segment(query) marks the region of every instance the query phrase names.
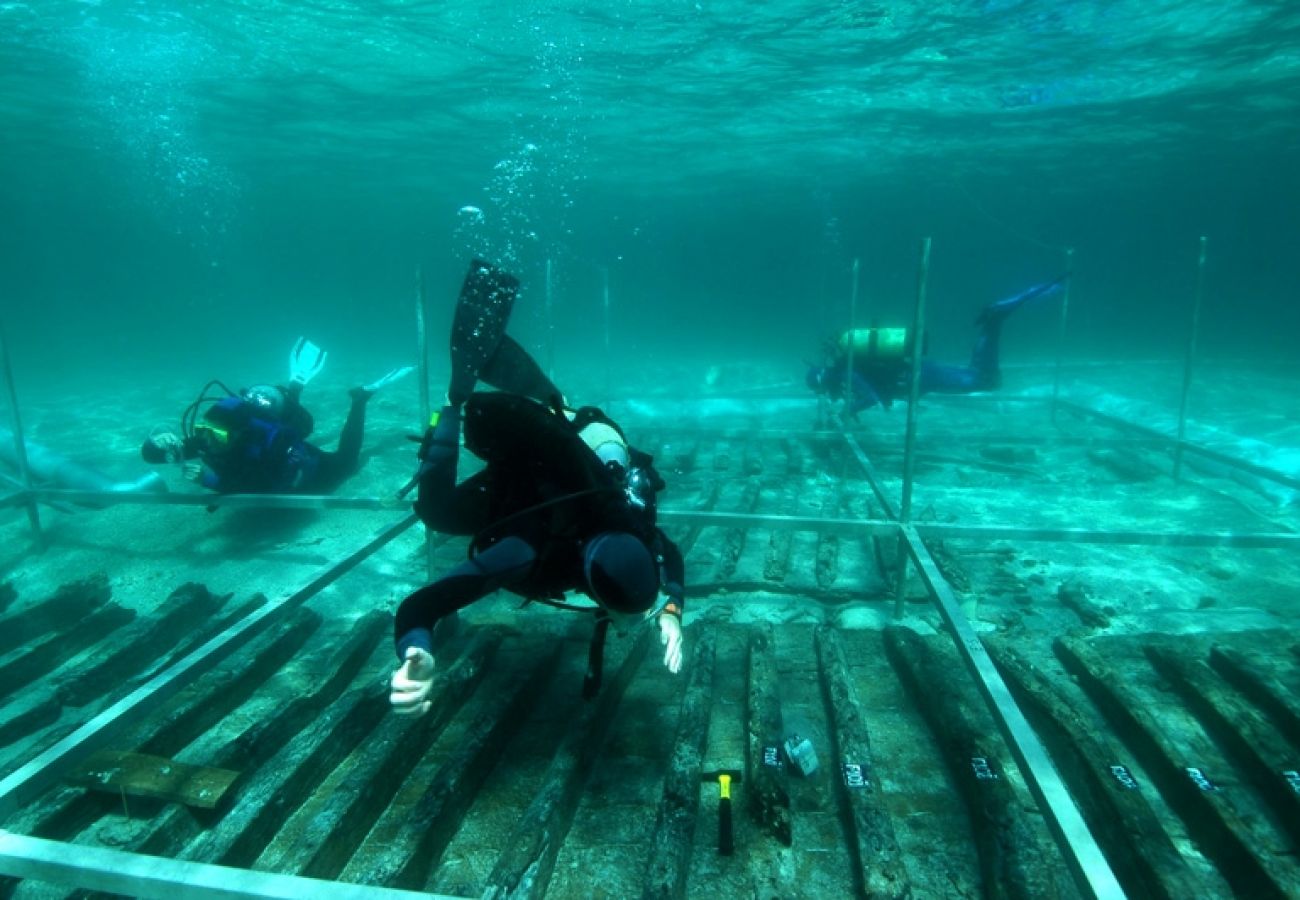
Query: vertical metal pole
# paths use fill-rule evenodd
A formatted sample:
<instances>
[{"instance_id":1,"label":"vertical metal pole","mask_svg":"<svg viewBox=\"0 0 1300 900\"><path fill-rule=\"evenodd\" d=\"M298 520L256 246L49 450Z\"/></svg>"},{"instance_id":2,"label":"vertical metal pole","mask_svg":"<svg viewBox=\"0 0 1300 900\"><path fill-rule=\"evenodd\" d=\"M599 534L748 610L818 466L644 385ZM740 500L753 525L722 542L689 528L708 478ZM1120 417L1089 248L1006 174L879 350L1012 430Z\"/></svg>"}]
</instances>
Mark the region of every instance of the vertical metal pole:
<instances>
[{"instance_id":1,"label":"vertical metal pole","mask_svg":"<svg viewBox=\"0 0 1300 900\"><path fill-rule=\"evenodd\" d=\"M20 478L25 490L31 491L34 486L26 452L24 434L13 375L7 335L2 324L0 324L0 353L3 357L3 374L12 416L16 459L18 463ZM26 505L29 522L35 539L39 545L44 541L37 503L34 499L29 499Z\"/></svg>"},{"instance_id":2,"label":"vertical metal pole","mask_svg":"<svg viewBox=\"0 0 1300 900\"><path fill-rule=\"evenodd\" d=\"M915 438L924 343L925 312L931 249L931 237L922 238L917 292L911 336L912 343L911 366L906 427L902 492L899 513L900 524L910 524L910 517L915 457ZM898 548L895 616L900 618L904 614L905 590L909 556L906 539L900 531Z\"/></svg>"},{"instance_id":3,"label":"vertical metal pole","mask_svg":"<svg viewBox=\"0 0 1300 900\"><path fill-rule=\"evenodd\" d=\"M609 272L608 266L602 269L603 285L603 314L604 336L605 370L605 395L607 404L611 400L612 380L611 331Z\"/></svg>"},{"instance_id":4,"label":"vertical metal pole","mask_svg":"<svg viewBox=\"0 0 1300 900\"><path fill-rule=\"evenodd\" d=\"M1178 420L1177 441L1175 449L1174 479L1180 478L1183 457L1187 410L1195 360L1203 295L1205 269L1207 257L1207 236L1201 236L1199 242L1198 266L1190 332L1187 345Z\"/></svg>"},{"instance_id":5,"label":"vertical metal pole","mask_svg":"<svg viewBox=\"0 0 1300 900\"><path fill-rule=\"evenodd\" d=\"M859 288L860 258L855 257L852 266L852 279L848 330L845 337L846 341L846 369L844 379L844 393L847 411L852 409L853 401L855 337L857 307Z\"/></svg>"},{"instance_id":6,"label":"vertical metal pole","mask_svg":"<svg viewBox=\"0 0 1300 900\"><path fill-rule=\"evenodd\" d=\"M431 409L428 362L427 329L426 323L424 286L422 276L422 267L417 265L415 276L415 306L417 337L417 375L419 382L420 426L421 431L430 425Z\"/></svg>"},{"instance_id":7,"label":"vertical metal pole","mask_svg":"<svg viewBox=\"0 0 1300 900\"><path fill-rule=\"evenodd\" d=\"M1064 290L1060 309L1058 329L1058 339L1051 409L1051 422L1055 425L1057 413L1062 371L1064 348L1072 277L1074 248L1067 248L1065 266L1066 270Z\"/></svg>"},{"instance_id":8,"label":"vertical metal pole","mask_svg":"<svg viewBox=\"0 0 1300 900\"><path fill-rule=\"evenodd\" d=\"M428 347L424 287L422 275L422 267L416 266L415 305L417 336L417 375L419 379L420 431L430 427L432 414L430 397ZM425 547L427 578L431 581L435 578L435 549L431 533L425 529Z\"/></svg>"},{"instance_id":9,"label":"vertical metal pole","mask_svg":"<svg viewBox=\"0 0 1300 900\"><path fill-rule=\"evenodd\" d=\"M552 260L548 258L546 262L545 277L545 307L547 320L548 340L548 377L554 384L555 376L554 368L555 352L555 327L553 301L553 265Z\"/></svg>"}]
</instances>

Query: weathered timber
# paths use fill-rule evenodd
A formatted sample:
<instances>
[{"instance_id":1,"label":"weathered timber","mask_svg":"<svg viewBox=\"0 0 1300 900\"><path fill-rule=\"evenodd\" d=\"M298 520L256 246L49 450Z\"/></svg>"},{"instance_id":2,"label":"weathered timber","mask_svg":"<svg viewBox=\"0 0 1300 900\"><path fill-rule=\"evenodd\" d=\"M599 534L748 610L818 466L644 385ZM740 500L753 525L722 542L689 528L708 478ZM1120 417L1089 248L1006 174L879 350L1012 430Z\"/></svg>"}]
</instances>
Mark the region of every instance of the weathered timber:
<instances>
[{"instance_id":1,"label":"weathered timber","mask_svg":"<svg viewBox=\"0 0 1300 900\"><path fill-rule=\"evenodd\" d=\"M985 897L1033 900L1057 896L1057 886L1047 852L1040 845L1025 816L1024 806L1004 774L1002 741L986 714L976 718L980 700L971 694L961 663L941 655L937 642L928 642L909 629L894 626L885 630L885 644L892 662L899 671L936 739L971 816L973 836L978 847Z\"/></svg>"},{"instance_id":2,"label":"weathered timber","mask_svg":"<svg viewBox=\"0 0 1300 900\"><path fill-rule=\"evenodd\" d=\"M201 585L190 583L175 590L159 609L160 617L136 623L126 632L113 638L118 649L93 666L76 672L61 682L57 688L59 699L66 705L78 708L113 691L123 689L131 677L138 674L148 666L154 656L171 650L178 640L192 632L196 623L207 621L224 604L224 599L210 593Z\"/></svg>"},{"instance_id":3,"label":"weathered timber","mask_svg":"<svg viewBox=\"0 0 1300 900\"><path fill-rule=\"evenodd\" d=\"M705 526L701 524L691 524L686 529L684 534L675 540L684 558L688 556L696 543ZM721 483L715 481L709 485L708 493L694 511L709 512L714 509L721 495Z\"/></svg>"},{"instance_id":4,"label":"weathered timber","mask_svg":"<svg viewBox=\"0 0 1300 900\"><path fill-rule=\"evenodd\" d=\"M862 717L859 699L848 674L848 665L837 631L826 625L814 631L822 688L832 732L837 764L834 776L844 810L846 824L852 837L849 850L859 871L857 880L867 898L903 898L912 896L911 883L884 800L883 792L874 772L869 735Z\"/></svg>"},{"instance_id":5,"label":"weathered timber","mask_svg":"<svg viewBox=\"0 0 1300 900\"><path fill-rule=\"evenodd\" d=\"M1090 598L1082 587L1073 583L1063 583L1058 587L1057 598L1061 605L1075 613L1079 617L1083 624L1091 628L1104 629L1111 625L1109 614Z\"/></svg>"},{"instance_id":6,"label":"weathered timber","mask_svg":"<svg viewBox=\"0 0 1300 900\"><path fill-rule=\"evenodd\" d=\"M164 670L172 664L187 656L217 635L222 633L237 622L242 620L267 602L265 595L258 593L225 612L204 621L192 623L192 631L151 668L151 673ZM228 594L220 597L223 603L228 602L232 595Z\"/></svg>"},{"instance_id":7,"label":"weathered timber","mask_svg":"<svg viewBox=\"0 0 1300 900\"><path fill-rule=\"evenodd\" d=\"M214 674L198 680L193 686L182 691L169 709L167 725L153 732L138 748L139 752L165 756L173 756L248 699L249 696L293 658L321 624L321 616L308 608L293 611L278 632L254 640L251 660L242 654L221 666Z\"/></svg>"},{"instance_id":8,"label":"weathered timber","mask_svg":"<svg viewBox=\"0 0 1300 900\"><path fill-rule=\"evenodd\" d=\"M49 636L51 632L58 633L79 628L90 614L108 602L111 592L107 577L100 572L90 578L61 585L52 597L0 619L0 654L7 653L27 643Z\"/></svg>"},{"instance_id":9,"label":"weathered timber","mask_svg":"<svg viewBox=\"0 0 1300 900\"><path fill-rule=\"evenodd\" d=\"M1130 450L1106 449L1107 450L1089 449L1086 454L1088 459L1109 472L1121 483L1146 483L1156 480L1165 474L1161 467L1142 456Z\"/></svg>"},{"instance_id":10,"label":"weathered timber","mask_svg":"<svg viewBox=\"0 0 1300 900\"><path fill-rule=\"evenodd\" d=\"M672 757L669 761L662 796L657 809L656 822L642 896L646 900L683 900L686 895L686 884L698 810L703 756L706 751L711 707L716 633L710 628L699 635L689 668L689 680L683 696Z\"/></svg>"},{"instance_id":11,"label":"weathered timber","mask_svg":"<svg viewBox=\"0 0 1300 900\"><path fill-rule=\"evenodd\" d=\"M1158 670L1175 685L1207 728L1239 763L1247 779L1255 784L1261 795L1277 815L1280 825L1290 836L1293 843L1300 847L1300 797L1296 783L1300 778L1289 779L1285 773L1297 770L1299 762L1283 736L1260 714L1240 700L1203 661L1188 658L1171 647L1152 642L1144 645L1144 651Z\"/></svg>"},{"instance_id":12,"label":"weathered timber","mask_svg":"<svg viewBox=\"0 0 1300 900\"><path fill-rule=\"evenodd\" d=\"M35 685L39 679L60 668L74 656L102 641L114 639L109 634L135 619L135 611L110 602L95 610L66 632L52 636L11 660L0 668L0 700L15 692Z\"/></svg>"},{"instance_id":13,"label":"weathered timber","mask_svg":"<svg viewBox=\"0 0 1300 900\"><path fill-rule=\"evenodd\" d=\"M748 669L746 719L746 776L745 793L750 814L763 830L788 847L792 845L791 802L781 778L783 724L778 688L779 682L775 651L775 641L771 625L762 625L751 630L748 651Z\"/></svg>"},{"instance_id":14,"label":"weathered timber","mask_svg":"<svg viewBox=\"0 0 1300 900\"><path fill-rule=\"evenodd\" d=\"M1203 854L1213 861L1234 891L1243 896L1277 898L1300 895L1300 882L1293 863L1284 863L1270 851L1251 821L1222 790L1205 790L1191 778L1188 768L1196 761L1179 758L1183 756L1148 710L1149 700L1127 686L1127 679L1109 667L1086 641L1062 637L1053 643L1055 652L1112 723L1124 741L1130 745L1171 806L1180 815Z\"/></svg>"},{"instance_id":15,"label":"weathered timber","mask_svg":"<svg viewBox=\"0 0 1300 900\"><path fill-rule=\"evenodd\" d=\"M259 858L256 868L272 871L285 871L318 878L335 879L401 785L454 714L473 696L499 646L499 632L484 633L468 650L454 691L435 683L436 699L429 711L419 718L389 715L348 759L345 777L330 786L323 803L305 808L310 811L310 820L302 832L291 836L286 828Z\"/></svg>"},{"instance_id":16,"label":"weathered timber","mask_svg":"<svg viewBox=\"0 0 1300 900\"><path fill-rule=\"evenodd\" d=\"M373 683L349 693L325 710L312 725L270 758L242 784L232 808L206 833L185 847L184 858L248 868L287 820L321 782L370 735L389 712L386 684ZM482 668L495 643L478 639L452 667L436 679L434 704L448 703L482 675Z\"/></svg>"},{"instance_id":17,"label":"weathered timber","mask_svg":"<svg viewBox=\"0 0 1300 900\"><path fill-rule=\"evenodd\" d=\"M465 735L434 773L428 787L413 805L398 812L400 820L376 836L385 823L380 820L341 872L341 881L418 890L424 887L477 795L479 789L525 721L555 671L564 643L555 641L542 659L522 676L509 673L504 677L509 683L482 690L483 697L476 705L477 716L465 730ZM393 818L394 810L390 807L384 818Z\"/></svg>"},{"instance_id":18,"label":"weathered timber","mask_svg":"<svg viewBox=\"0 0 1300 900\"><path fill-rule=\"evenodd\" d=\"M1053 747L1053 760L1071 787L1071 794L1081 805L1092 832L1096 835L1126 892L1135 897L1163 898L1170 900L1213 895L1216 887L1202 883L1172 842L1144 793L1123 763L1127 755L1103 735L1101 724L1083 713L1057 680L1011 648L1004 638L984 641L996 664L1011 683L1019 701L1038 719L1039 730Z\"/></svg>"},{"instance_id":19,"label":"weathered timber","mask_svg":"<svg viewBox=\"0 0 1300 900\"><path fill-rule=\"evenodd\" d=\"M1221 646L1214 646L1210 653L1210 665L1239 691L1257 706L1265 711L1294 747L1300 748L1300 698L1277 679L1271 670L1264 669L1257 661L1249 660L1237 651Z\"/></svg>"},{"instance_id":20,"label":"weathered timber","mask_svg":"<svg viewBox=\"0 0 1300 900\"><path fill-rule=\"evenodd\" d=\"M284 632L259 636L251 647L257 654L252 664L240 654L224 663L181 694L171 714L161 721L146 720L145 724L124 738L124 744L137 743L137 751L162 756L172 756L241 702L259 684L277 670L282 659L290 657L319 623L320 617L308 611L297 611L288 623ZM72 788L57 788L45 802L24 811L6 824L12 831L55 840L70 840L106 811L121 805L108 802L103 796Z\"/></svg>"},{"instance_id":21,"label":"weathered timber","mask_svg":"<svg viewBox=\"0 0 1300 900\"><path fill-rule=\"evenodd\" d=\"M8 608L17 598L17 593L16 589L11 582L0 583L0 613L5 612Z\"/></svg>"},{"instance_id":22,"label":"weathered timber","mask_svg":"<svg viewBox=\"0 0 1300 900\"><path fill-rule=\"evenodd\" d=\"M22 712L0 720L0 747L10 747L18 741L52 725L59 720L62 708L53 694L48 694L34 705Z\"/></svg>"},{"instance_id":23,"label":"weathered timber","mask_svg":"<svg viewBox=\"0 0 1300 900\"><path fill-rule=\"evenodd\" d=\"M239 775L233 770L191 765L166 758L136 753L102 750L94 753L65 777L67 782L107 793L161 799L203 809L211 809L216 807Z\"/></svg>"},{"instance_id":24,"label":"weathered timber","mask_svg":"<svg viewBox=\"0 0 1300 900\"><path fill-rule=\"evenodd\" d=\"M220 744L207 761L211 765L243 771L255 769L276 753L341 696L373 654L382 634L390 631L391 615L375 611L361 617L349 630L347 640L331 654L323 669L327 674L307 695L296 698L282 707L277 715L260 718L236 738ZM155 817L148 832L140 836L130 849L155 855L172 856L197 835L200 823L183 807L171 806ZM219 735L208 731L203 740L218 741Z\"/></svg>"},{"instance_id":25,"label":"weathered timber","mask_svg":"<svg viewBox=\"0 0 1300 900\"><path fill-rule=\"evenodd\" d=\"M724 581L734 576L740 556L744 549L748 534L748 529L743 527L732 527L724 530L714 576L716 580ZM758 477L750 476L745 485L738 506L737 512L744 514L752 513L757 507L760 494L760 483Z\"/></svg>"},{"instance_id":26,"label":"weathered timber","mask_svg":"<svg viewBox=\"0 0 1300 900\"><path fill-rule=\"evenodd\" d=\"M616 677L606 683L596 700L587 704L573 722L549 767L544 785L525 811L489 877L481 900L499 900L503 898L541 898L545 893L558 852L568 830L585 781L598 754L608 728L626 689L647 653L653 635L644 632L632 646Z\"/></svg>"}]
</instances>

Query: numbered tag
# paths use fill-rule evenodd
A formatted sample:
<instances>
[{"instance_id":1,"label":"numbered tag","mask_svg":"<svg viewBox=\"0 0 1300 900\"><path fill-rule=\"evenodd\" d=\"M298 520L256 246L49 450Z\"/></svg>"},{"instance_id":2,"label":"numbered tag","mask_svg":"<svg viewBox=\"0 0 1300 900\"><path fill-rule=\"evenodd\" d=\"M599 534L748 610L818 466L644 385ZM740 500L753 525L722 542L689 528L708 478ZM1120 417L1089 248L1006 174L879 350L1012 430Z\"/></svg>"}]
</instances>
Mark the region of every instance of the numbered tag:
<instances>
[{"instance_id":1,"label":"numbered tag","mask_svg":"<svg viewBox=\"0 0 1300 900\"><path fill-rule=\"evenodd\" d=\"M1126 790L1135 790L1139 789L1139 784L1128 769L1122 765L1110 765L1109 771L1118 783Z\"/></svg>"},{"instance_id":2,"label":"numbered tag","mask_svg":"<svg viewBox=\"0 0 1300 900\"><path fill-rule=\"evenodd\" d=\"M1284 778L1293 792L1300 795L1300 771L1294 770L1288 770L1281 773Z\"/></svg>"},{"instance_id":3,"label":"numbered tag","mask_svg":"<svg viewBox=\"0 0 1300 900\"><path fill-rule=\"evenodd\" d=\"M978 780L996 780L999 778L998 774L994 771L990 762L986 757L974 757L970 760L973 773Z\"/></svg>"},{"instance_id":4,"label":"numbered tag","mask_svg":"<svg viewBox=\"0 0 1300 900\"><path fill-rule=\"evenodd\" d=\"M782 769L784 763L777 746L765 746L763 749L763 766L778 769Z\"/></svg>"},{"instance_id":5,"label":"numbered tag","mask_svg":"<svg viewBox=\"0 0 1300 900\"><path fill-rule=\"evenodd\" d=\"M1218 787L1212 783L1200 767L1185 767L1184 771L1196 786L1203 792L1213 792L1218 790Z\"/></svg>"},{"instance_id":6,"label":"numbered tag","mask_svg":"<svg viewBox=\"0 0 1300 900\"><path fill-rule=\"evenodd\" d=\"M860 764L852 763L845 763L843 767L843 772L845 783L847 787L861 789L869 787L869 782Z\"/></svg>"}]
</instances>

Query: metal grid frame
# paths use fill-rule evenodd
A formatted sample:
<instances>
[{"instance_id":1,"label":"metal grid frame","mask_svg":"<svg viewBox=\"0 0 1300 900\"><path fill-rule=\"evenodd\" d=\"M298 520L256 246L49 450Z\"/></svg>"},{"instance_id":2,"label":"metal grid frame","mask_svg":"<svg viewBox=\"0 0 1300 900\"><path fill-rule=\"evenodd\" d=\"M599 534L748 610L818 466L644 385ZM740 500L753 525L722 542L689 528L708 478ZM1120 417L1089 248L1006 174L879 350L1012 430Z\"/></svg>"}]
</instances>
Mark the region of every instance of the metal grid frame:
<instances>
[{"instance_id":1,"label":"metal grid frame","mask_svg":"<svg viewBox=\"0 0 1300 900\"><path fill-rule=\"evenodd\" d=\"M1138 546L1298 548L1300 534L1287 532L1199 533L1097 529L1030 528L994 525L964 526L909 521L915 447L915 419L920 353L913 353L901 507L895 505L883 488L865 452L851 433L842 436L887 518L877 519L741 514L664 509L658 513L664 523L800 529L898 537L900 597L910 559L1008 744L1081 890L1089 897L1123 897L1124 893L1039 740L1015 702L926 547L925 538L988 539ZM0 874L57 881L75 886L163 898L257 898L315 896L340 899L426 896L403 891L263 873L78 846L76 855L64 853L65 844L21 836L0 829ZM7 813L44 790L63 766L84 758L125 724L147 715L178 688L181 677L209 668L266 625L319 592L414 524L416 517L410 514L376 533L357 550L317 573L305 586L247 616L0 782L0 813ZM22 486L0 499L0 507L25 506L35 541L43 541L38 504L51 501L246 508L378 510L403 509L405 504L397 499L288 495L175 495L72 491L37 488L31 480L5 334L0 328L2 370L13 419ZM1191 383L1196 328L1188 348L1176 437L1059 397L1060 354L1052 397L1011 399L1050 405L1052 420L1062 407L1153 443L1170 445L1174 451L1176 477L1184 454L1198 455L1293 489L1300 489L1299 478L1189 442L1185 436L1186 397ZM429 410L423 287L417 272L416 303L423 422ZM922 246L914 329L922 335L930 244L927 238ZM1202 288L1198 285L1193 324L1198 320ZM1064 337L1068 289L1059 326ZM1205 244L1202 237L1200 267L1203 272Z\"/></svg>"}]
</instances>

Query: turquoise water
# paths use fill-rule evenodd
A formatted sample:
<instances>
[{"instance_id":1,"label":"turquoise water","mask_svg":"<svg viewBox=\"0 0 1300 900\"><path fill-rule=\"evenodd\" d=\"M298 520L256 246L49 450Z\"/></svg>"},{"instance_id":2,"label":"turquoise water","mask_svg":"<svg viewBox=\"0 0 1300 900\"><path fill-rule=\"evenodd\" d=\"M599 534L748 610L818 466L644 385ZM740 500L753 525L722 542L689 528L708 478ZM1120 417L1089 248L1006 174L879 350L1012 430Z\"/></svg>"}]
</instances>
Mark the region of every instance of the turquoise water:
<instances>
[{"instance_id":1,"label":"turquoise water","mask_svg":"<svg viewBox=\"0 0 1300 900\"><path fill-rule=\"evenodd\" d=\"M480 252L520 273L528 293L516 328L535 340L547 331L541 285L550 258L560 360L581 358L597 342L603 276L610 273L615 349L627 354L790 358L793 375L826 332L847 320L850 260L862 258L863 302L882 318L904 318L914 288L917 239L933 235L934 354L964 359L973 315L985 303L1061 271L1065 246L1077 248L1071 351L1085 357L1178 356L1184 341L1199 235L1210 237L1205 353L1236 357L1293 355L1300 188L1300 10L1288 2L1220 2L690 3L597 4L118 2L0 3L0 210L8 227L0 254L0 296L21 372L66 374L122 361L164 372L181 358L202 367L282 357L285 344L304 330L339 353L388 358L409 351L413 272L422 265L431 298L450 297L469 254ZM1005 349L1010 358L1051 358L1055 318L1046 313L1018 324Z\"/></svg>"}]
</instances>

